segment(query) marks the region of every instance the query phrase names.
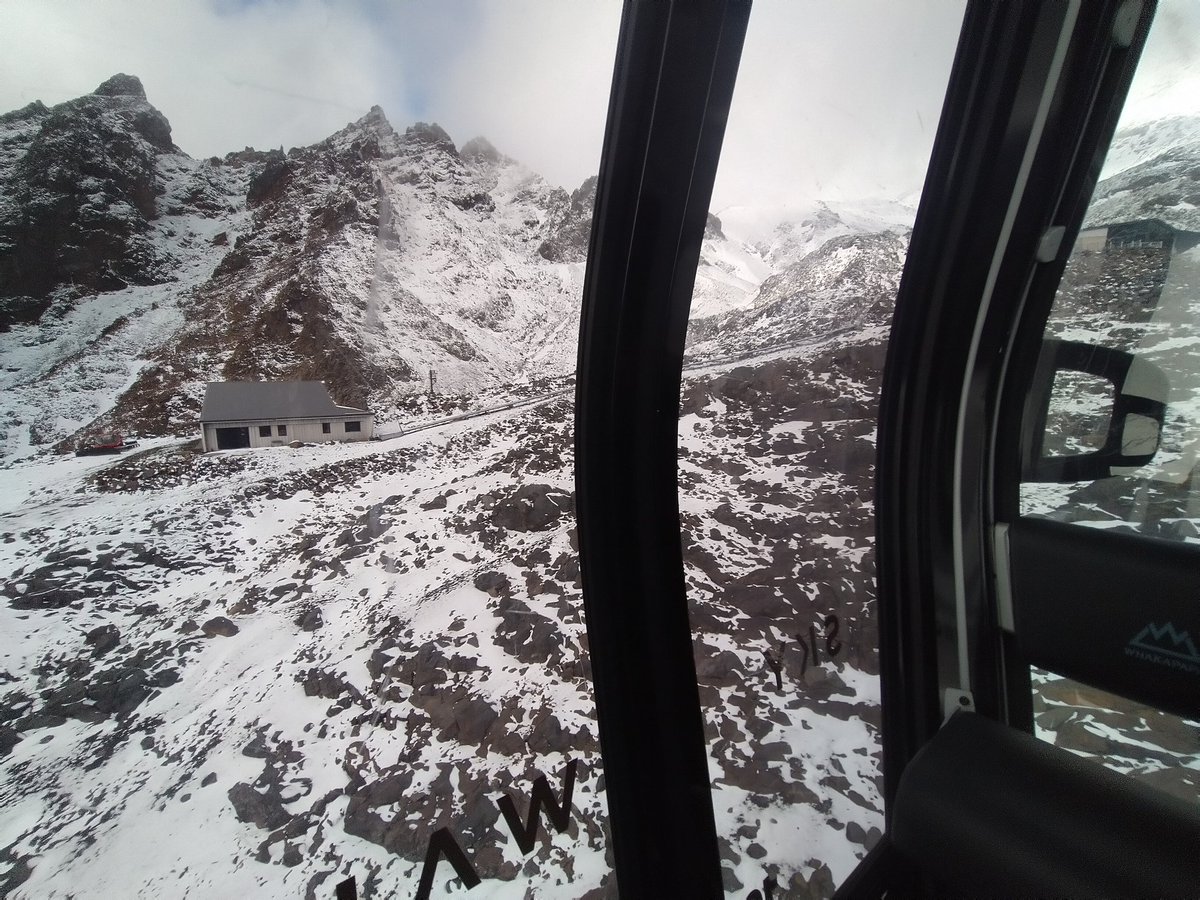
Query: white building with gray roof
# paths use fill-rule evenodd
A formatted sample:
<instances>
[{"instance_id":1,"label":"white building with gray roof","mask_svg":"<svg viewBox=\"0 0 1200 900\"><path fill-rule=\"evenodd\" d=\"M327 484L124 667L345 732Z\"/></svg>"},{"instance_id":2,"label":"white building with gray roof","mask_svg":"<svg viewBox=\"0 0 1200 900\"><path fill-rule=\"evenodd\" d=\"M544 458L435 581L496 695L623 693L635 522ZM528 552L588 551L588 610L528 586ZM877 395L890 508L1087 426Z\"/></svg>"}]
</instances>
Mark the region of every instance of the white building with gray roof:
<instances>
[{"instance_id":1,"label":"white building with gray roof","mask_svg":"<svg viewBox=\"0 0 1200 900\"><path fill-rule=\"evenodd\" d=\"M336 405L323 382L303 381L283 382L215 382L207 384L201 414L201 437L204 451L289 445L290 442L359 441L372 439L374 430L373 416L368 410Z\"/></svg>"}]
</instances>

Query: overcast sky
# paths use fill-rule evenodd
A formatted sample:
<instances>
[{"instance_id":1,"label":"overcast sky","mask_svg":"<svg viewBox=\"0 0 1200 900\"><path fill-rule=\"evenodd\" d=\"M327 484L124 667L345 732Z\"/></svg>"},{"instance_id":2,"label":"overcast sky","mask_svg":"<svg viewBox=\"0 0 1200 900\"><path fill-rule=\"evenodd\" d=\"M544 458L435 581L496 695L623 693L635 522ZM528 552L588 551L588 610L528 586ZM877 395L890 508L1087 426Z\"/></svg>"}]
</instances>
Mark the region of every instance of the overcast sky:
<instances>
[{"instance_id":1,"label":"overcast sky","mask_svg":"<svg viewBox=\"0 0 1200 900\"><path fill-rule=\"evenodd\" d=\"M170 119L176 144L194 156L220 155L250 145L260 148L313 144L379 103L399 131L415 120L438 121L459 144L478 134L554 182L572 188L597 168L620 13L615 0L55 0L0 0L0 112L40 99L50 105L86 93L117 71L140 76L151 101ZM906 198L920 187L962 15L960 0L757 0L753 9L713 209L735 204L772 204L819 199ZM1143 120L1177 110L1200 111L1200 71L1196 63L1200 0L1175 0L1161 11L1159 58L1136 105Z\"/></svg>"}]
</instances>

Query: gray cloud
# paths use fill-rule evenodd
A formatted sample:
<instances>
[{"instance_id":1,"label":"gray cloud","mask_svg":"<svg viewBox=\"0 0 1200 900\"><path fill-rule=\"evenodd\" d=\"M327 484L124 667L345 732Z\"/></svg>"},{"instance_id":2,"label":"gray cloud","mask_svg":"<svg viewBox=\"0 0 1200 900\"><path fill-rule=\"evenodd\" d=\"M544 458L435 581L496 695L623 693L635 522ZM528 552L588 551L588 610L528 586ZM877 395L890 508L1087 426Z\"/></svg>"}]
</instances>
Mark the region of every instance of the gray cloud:
<instances>
[{"instance_id":1,"label":"gray cloud","mask_svg":"<svg viewBox=\"0 0 1200 900\"><path fill-rule=\"evenodd\" d=\"M150 98L172 121L176 143L194 156L218 155L250 144L261 148L312 144L380 103L398 129L417 119L439 121L460 144L478 133L553 182L572 188L598 168L620 13L618 0L442 0L156 0L0 0L0 109L16 108L36 98L52 104L87 92L118 70L141 76ZM713 206L914 195L922 181L962 16L963 0L759 0L754 6ZM1147 59L1147 87L1130 102L1150 119L1179 99L1179 74L1200 30L1196 3L1173 0L1159 14L1172 35L1158 63Z\"/></svg>"}]
</instances>

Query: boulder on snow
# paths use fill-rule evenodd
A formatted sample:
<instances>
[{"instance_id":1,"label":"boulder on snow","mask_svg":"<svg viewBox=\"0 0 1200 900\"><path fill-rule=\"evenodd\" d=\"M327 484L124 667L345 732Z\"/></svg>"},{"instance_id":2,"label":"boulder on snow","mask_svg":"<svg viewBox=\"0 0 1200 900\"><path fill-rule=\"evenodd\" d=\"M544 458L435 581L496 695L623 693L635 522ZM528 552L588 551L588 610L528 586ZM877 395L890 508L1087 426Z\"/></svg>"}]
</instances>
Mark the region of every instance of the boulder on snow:
<instances>
[{"instance_id":1,"label":"boulder on snow","mask_svg":"<svg viewBox=\"0 0 1200 900\"><path fill-rule=\"evenodd\" d=\"M85 639L85 643L92 648L94 655L101 656L116 647L120 641L120 631L112 624L97 627L89 631Z\"/></svg>"},{"instance_id":2,"label":"boulder on snow","mask_svg":"<svg viewBox=\"0 0 1200 900\"><path fill-rule=\"evenodd\" d=\"M315 606L310 606L295 620L295 624L300 627L302 631L309 632L315 631L324 626L323 618L319 607Z\"/></svg>"},{"instance_id":3,"label":"boulder on snow","mask_svg":"<svg viewBox=\"0 0 1200 900\"><path fill-rule=\"evenodd\" d=\"M511 583L508 577L502 573L495 571L489 571L477 575L474 580L474 587L494 597L511 595Z\"/></svg>"},{"instance_id":4,"label":"boulder on snow","mask_svg":"<svg viewBox=\"0 0 1200 900\"><path fill-rule=\"evenodd\" d=\"M229 790L227 795L235 810L237 817L240 821L251 823L264 830L274 830L288 823L291 818L283 807L281 799L272 792L262 795L249 784L237 783Z\"/></svg>"},{"instance_id":5,"label":"boulder on snow","mask_svg":"<svg viewBox=\"0 0 1200 900\"><path fill-rule=\"evenodd\" d=\"M236 635L239 631L238 627L228 618L222 616L218 616L209 620L202 625L201 629L207 637L224 636L226 637Z\"/></svg>"},{"instance_id":6,"label":"boulder on snow","mask_svg":"<svg viewBox=\"0 0 1200 900\"><path fill-rule=\"evenodd\" d=\"M494 524L510 530L525 532L546 530L557 524L561 517L574 512L574 498L571 493L547 484L526 484L519 487L513 492L498 499L491 510L491 519Z\"/></svg>"}]
</instances>

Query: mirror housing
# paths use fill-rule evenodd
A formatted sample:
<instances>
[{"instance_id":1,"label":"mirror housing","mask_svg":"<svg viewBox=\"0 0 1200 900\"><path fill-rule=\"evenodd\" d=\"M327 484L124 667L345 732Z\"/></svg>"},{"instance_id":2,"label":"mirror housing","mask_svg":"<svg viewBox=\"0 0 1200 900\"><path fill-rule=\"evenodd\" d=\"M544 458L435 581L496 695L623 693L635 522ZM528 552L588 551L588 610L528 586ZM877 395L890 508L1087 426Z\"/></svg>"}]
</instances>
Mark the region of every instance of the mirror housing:
<instances>
[{"instance_id":1,"label":"mirror housing","mask_svg":"<svg viewBox=\"0 0 1200 900\"><path fill-rule=\"evenodd\" d=\"M1094 480L1125 474L1152 461L1160 446L1170 383L1161 368L1129 352L1072 341L1046 338L1037 366L1027 411L1026 448L1023 481L1061 483ZM1046 456L1044 447L1051 395L1056 373L1063 370L1086 373L1107 380L1113 386L1114 398L1104 444L1097 451L1067 456Z\"/></svg>"}]
</instances>

